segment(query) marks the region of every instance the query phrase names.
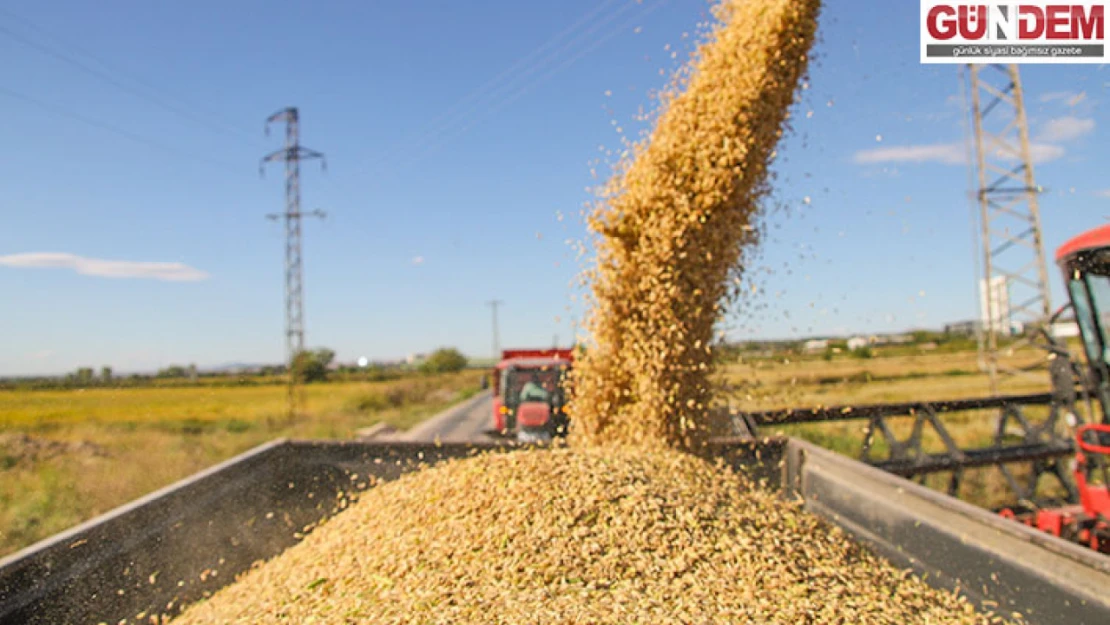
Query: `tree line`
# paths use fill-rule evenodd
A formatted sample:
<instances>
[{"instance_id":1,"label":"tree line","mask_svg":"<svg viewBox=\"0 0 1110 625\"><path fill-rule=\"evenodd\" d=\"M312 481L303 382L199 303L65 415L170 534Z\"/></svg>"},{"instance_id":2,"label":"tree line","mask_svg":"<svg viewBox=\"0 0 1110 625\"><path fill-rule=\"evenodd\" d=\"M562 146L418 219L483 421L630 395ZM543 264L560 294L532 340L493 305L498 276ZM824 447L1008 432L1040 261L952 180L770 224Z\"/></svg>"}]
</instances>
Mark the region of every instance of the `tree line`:
<instances>
[{"instance_id":1,"label":"tree line","mask_svg":"<svg viewBox=\"0 0 1110 625\"><path fill-rule=\"evenodd\" d=\"M139 374L117 375L110 366L102 366L98 371L91 367L82 367L63 376L48 376L0 379L0 388L52 389L110 387L177 386L192 384L220 385L283 384L287 382L289 369L286 365L269 365L242 372L200 372L195 364L183 365L174 364L161 369L153 374ZM461 371L469 365L468 359L456 348L442 348L435 351L417 366L372 364L365 367L353 365L333 365L336 353L327 347L299 352L293 359L293 370L302 383L323 383L331 381L384 381L398 379L414 373L429 374L447 373Z\"/></svg>"}]
</instances>

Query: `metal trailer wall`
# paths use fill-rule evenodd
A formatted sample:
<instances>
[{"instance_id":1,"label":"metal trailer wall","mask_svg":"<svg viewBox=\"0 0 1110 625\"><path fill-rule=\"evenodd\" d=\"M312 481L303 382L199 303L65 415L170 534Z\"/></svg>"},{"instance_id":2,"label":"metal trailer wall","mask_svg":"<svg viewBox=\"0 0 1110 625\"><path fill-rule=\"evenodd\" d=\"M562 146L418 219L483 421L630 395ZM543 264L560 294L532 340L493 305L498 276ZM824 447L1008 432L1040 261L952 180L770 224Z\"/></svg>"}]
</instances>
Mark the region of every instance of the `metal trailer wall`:
<instances>
[{"instance_id":1,"label":"metal trailer wall","mask_svg":"<svg viewBox=\"0 0 1110 625\"><path fill-rule=\"evenodd\" d=\"M153 615L176 614L182 606L215 592L258 561L271 558L298 541L306 528L337 512L344 497L366 483L368 475L387 481L418 465L490 450L511 450L513 446L404 443L360 443L275 441L0 560L0 624L145 622ZM728 440L713 441L709 452L754 475L789 498L802 498L807 509L833 522L897 565L913 568L935 587L958 588L974 600L996 602L1003 613L1020 612L1029 623L1110 623L1110 560L868 466L796 440L767 439L759 442Z\"/></svg>"}]
</instances>

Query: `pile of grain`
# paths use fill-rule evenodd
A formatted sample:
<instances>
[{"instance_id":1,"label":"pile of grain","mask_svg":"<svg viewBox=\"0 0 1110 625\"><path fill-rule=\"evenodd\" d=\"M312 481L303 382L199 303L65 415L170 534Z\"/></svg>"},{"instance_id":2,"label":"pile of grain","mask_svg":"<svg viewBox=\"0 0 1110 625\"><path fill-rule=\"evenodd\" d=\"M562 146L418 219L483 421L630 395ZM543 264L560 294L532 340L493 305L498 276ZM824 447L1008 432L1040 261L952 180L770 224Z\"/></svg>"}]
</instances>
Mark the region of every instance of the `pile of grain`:
<instances>
[{"instance_id":1,"label":"pile of grain","mask_svg":"<svg viewBox=\"0 0 1110 625\"><path fill-rule=\"evenodd\" d=\"M987 623L963 599L935 590L867 553L841 532L751 484L723 466L668 447L691 448L705 436L711 336L746 239L745 226L764 189L765 172L813 39L819 0L724 0L717 10L723 24L702 48L685 92L670 99L648 146L638 150L613 183L613 196L590 222L602 236L590 327L595 343L577 368L572 413L575 448L487 455L443 464L368 491L359 502L312 533L304 541L183 614L175 623L712 623Z\"/></svg>"},{"instance_id":2,"label":"pile of grain","mask_svg":"<svg viewBox=\"0 0 1110 625\"><path fill-rule=\"evenodd\" d=\"M987 623L963 601L932 589L861 550L839 530L750 485L743 476L685 453L618 448L609 450L518 451L449 462L371 489L360 501L277 558L182 614L176 625L242 623L750 623Z\"/></svg>"},{"instance_id":3,"label":"pile of grain","mask_svg":"<svg viewBox=\"0 0 1110 625\"><path fill-rule=\"evenodd\" d=\"M575 370L575 394L570 409L574 439L589 444L612 443L693 448L708 432L712 333L728 299L729 285L738 283L742 248L753 239L748 223L766 189L766 172L798 83L807 68L807 55L815 35L820 0L723 0L715 9L721 24L702 45L690 66L663 99L661 115L646 145L640 145L618 169L601 206L590 216L590 229L599 236L596 267L589 273L591 313L585 324L593 343Z\"/></svg>"}]
</instances>

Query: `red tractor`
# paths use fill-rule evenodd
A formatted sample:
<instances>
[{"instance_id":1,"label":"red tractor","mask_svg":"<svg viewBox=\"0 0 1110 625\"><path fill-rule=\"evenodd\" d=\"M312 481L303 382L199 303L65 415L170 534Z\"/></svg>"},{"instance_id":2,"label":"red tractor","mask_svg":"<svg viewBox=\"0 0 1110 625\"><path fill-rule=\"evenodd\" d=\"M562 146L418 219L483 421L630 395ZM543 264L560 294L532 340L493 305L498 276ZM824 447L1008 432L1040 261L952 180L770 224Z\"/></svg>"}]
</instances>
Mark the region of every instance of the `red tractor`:
<instances>
[{"instance_id":1,"label":"red tractor","mask_svg":"<svg viewBox=\"0 0 1110 625\"><path fill-rule=\"evenodd\" d=\"M493 429L502 435L514 437L523 442L549 441L556 437L565 437L569 422L564 408L567 397L567 377L573 362L573 349L524 349L504 350L500 361L493 370Z\"/></svg>"},{"instance_id":2,"label":"red tractor","mask_svg":"<svg viewBox=\"0 0 1110 625\"><path fill-rule=\"evenodd\" d=\"M1101 423L1081 425L1076 429L1077 446L1074 476L1080 502L1075 505L1041 509L1009 508L1001 511L1002 515L1104 553L1110 553L1110 419L1110 224L1087 232L1067 242L1057 250L1056 259L1063 272L1088 362L1085 385L1101 413Z\"/></svg>"}]
</instances>

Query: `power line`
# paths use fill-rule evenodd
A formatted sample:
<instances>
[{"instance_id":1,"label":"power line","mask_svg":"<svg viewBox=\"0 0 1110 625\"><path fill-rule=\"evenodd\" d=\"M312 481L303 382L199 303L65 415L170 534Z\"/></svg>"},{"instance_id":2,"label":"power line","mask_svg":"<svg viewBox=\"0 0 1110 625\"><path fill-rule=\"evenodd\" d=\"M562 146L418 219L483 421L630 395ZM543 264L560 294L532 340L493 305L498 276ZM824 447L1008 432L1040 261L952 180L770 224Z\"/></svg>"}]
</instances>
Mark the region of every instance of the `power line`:
<instances>
[{"instance_id":1,"label":"power line","mask_svg":"<svg viewBox=\"0 0 1110 625\"><path fill-rule=\"evenodd\" d=\"M565 60L561 63L535 80L525 84L506 98L494 103L483 111L481 115L473 119L468 123L453 130L448 130L442 138L406 160L401 162L401 166L411 165L424 156L430 153L454 139L464 134L479 123L482 118L498 111L510 105L536 87L544 83L571 65L590 53L599 48L610 40L623 32L636 21L651 13L670 0L660 0L642 13L624 22L616 28L609 31L589 45L579 49L578 53ZM567 43L566 49L575 42Z\"/></svg>"},{"instance_id":2,"label":"power line","mask_svg":"<svg viewBox=\"0 0 1110 625\"><path fill-rule=\"evenodd\" d=\"M95 68L73 56L35 41L4 26L0 26L0 33L19 43L103 81L133 96L137 97L193 123L203 126L212 131L227 136L235 135L236 140L246 141L253 146L261 145L256 141L249 139L245 131L230 125L213 123L189 111L182 107L152 96L117 79L108 72ZM30 21L1 8L0 13L16 19L28 25L35 30L57 40L61 40ZM160 89L143 80L132 75L130 79L153 91L160 91ZM101 65L107 67L107 63L86 52L81 52Z\"/></svg>"},{"instance_id":3,"label":"power line","mask_svg":"<svg viewBox=\"0 0 1110 625\"><path fill-rule=\"evenodd\" d=\"M407 165L419 158L431 147L435 147L445 142L441 135L466 122L468 118L475 118L460 131L452 133L457 136L475 125L479 119L504 106L506 95L511 103L529 89L547 80L570 64L559 64L555 72L549 72L514 92L520 82L560 61L562 56L571 49L586 50L571 57L573 62L625 29L632 21L627 22L590 43L588 37L639 3L629 2L597 20L583 32L575 33L612 5L617 0L607 0L502 72L475 89L445 112L440 114L419 131L405 140L406 149L401 154L408 153L410 158L397 159L398 151L390 151L388 155L373 160L372 164L377 167L387 161ZM664 0L644 13L646 15L668 0ZM541 54L552 47L556 48L549 53ZM558 42L573 34L568 41ZM642 14L633 19L641 19Z\"/></svg>"},{"instance_id":4,"label":"power line","mask_svg":"<svg viewBox=\"0 0 1110 625\"><path fill-rule=\"evenodd\" d=\"M104 130L144 145L183 157L200 161L216 166L222 169L237 169L237 166L223 162L204 156L185 151L123 129L85 116L76 112L0 86L0 94L35 105L53 114L83 123Z\"/></svg>"},{"instance_id":5,"label":"power line","mask_svg":"<svg viewBox=\"0 0 1110 625\"><path fill-rule=\"evenodd\" d=\"M530 62L561 39L577 31L591 19L617 0L607 0L571 25L542 44L530 53L493 78L475 89L456 105L430 123L431 129L424 133L424 140L452 127L460 120L465 119L476 111L488 108L488 102L497 98L500 94L511 89L518 81L531 75L544 65L555 59L577 41L583 34L589 35L634 5L627 3L616 11L594 23L585 33L577 34L568 42L564 42L557 48L529 66ZM462 108L461 112L456 112L466 101L473 100L478 96L477 101Z\"/></svg>"}]
</instances>

